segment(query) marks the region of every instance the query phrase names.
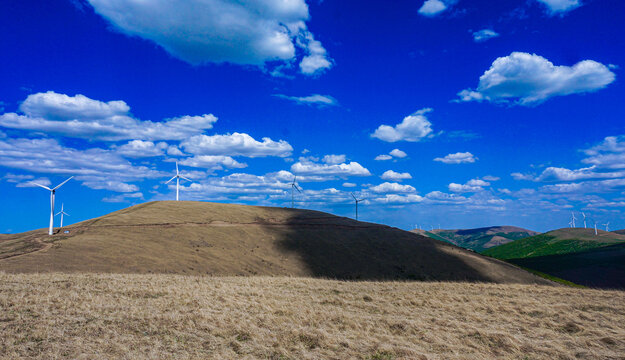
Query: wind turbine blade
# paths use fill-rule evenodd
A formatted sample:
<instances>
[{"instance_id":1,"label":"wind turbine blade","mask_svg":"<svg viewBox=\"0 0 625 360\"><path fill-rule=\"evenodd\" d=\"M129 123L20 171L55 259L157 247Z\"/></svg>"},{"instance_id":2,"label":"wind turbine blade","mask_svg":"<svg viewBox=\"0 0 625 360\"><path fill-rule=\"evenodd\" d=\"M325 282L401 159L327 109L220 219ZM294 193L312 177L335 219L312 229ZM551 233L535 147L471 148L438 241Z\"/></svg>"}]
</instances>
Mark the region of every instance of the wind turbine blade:
<instances>
[{"instance_id":1,"label":"wind turbine blade","mask_svg":"<svg viewBox=\"0 0 625 360\"><path fill-rule=\"evenodd\" d=\"M56 216L62 213L63 212L59 212L54 215L55 216Z\"/></svg>"},{"instance_id":2,"label":"wind turbine blade","mask_svg":"<svg viewBox=\"0 0 625 360\"><path fill-rule=\"evenodd\" d=\"M70 216L70 215L64 212L63 213L64 215L69 216Z\"/></svg>"},{"instance_id":3,"label":"wind turbine blade","mask_svg":"<svg viewBox=\"0 0 625 360\"><path fill-rule=\"evenodd\" d=\"M296 186L298 185L294 185L294 188L300 193L303 191L299 191L301 190Z\"/></svg>"},{"instance_id":4,"label":"wind turbine blade","mask_svg":"<svg viewBox=\"0 0 625 360\"><path fill-rule=\"evenodd\" d=\"M73 176L71 176L71 177L61 183L52 189L53 190L55 190L59 188L67 182L73 178Z\"/></svg>"},{"instance_id":5,"label":"wind turbine blade","mask_svg":"<svg viewBox=\"0 0 625 360\"><path fill-rule=\"evenodd\" d=\"M171 178L171 179L164 183L166 184L170 182L178 177L178 175L175 176Z\"/></svg>"},{"instance_id":6,"label":"wind turbine blade","mask_svg":"<svg viewBox=\"0 0 625 360\"><path fill-rule=\"evenodd\" d=\"M176 173L179 174L178 165L177 160L176 163Z\"/></svg>"},{"instance_id":7,"label":"wind turbine blade","mask_svg":"<svg viewBox=\"0 0 625 360\"><path fill-rule=\"evenodd\" d=\"M355 199L353 200L358 201L356 197L355 197L353 193L350 193L350 195Z\"/></svg>"},{"instance_id":8,"label":"wind turbine blade","mask_svg":"<svg viewBox=\"0 0 625 360\"><path fill-rule=\"evenodd\" d=\"M48 187L37 183L31 182L31 184L38 186L45 189L49 191L51 191L53 190Z\"/></svg>"},{"instance_id":9,"label":"wind turbine blade","mask_svg":"<svg viewBox=\"0 0 625 360\"><path fill-rule=\"evenodd\" d=\"M190 182L191 182L193 181L181 175L179 175L179 177Z\"/></svg>"}]
</instances>

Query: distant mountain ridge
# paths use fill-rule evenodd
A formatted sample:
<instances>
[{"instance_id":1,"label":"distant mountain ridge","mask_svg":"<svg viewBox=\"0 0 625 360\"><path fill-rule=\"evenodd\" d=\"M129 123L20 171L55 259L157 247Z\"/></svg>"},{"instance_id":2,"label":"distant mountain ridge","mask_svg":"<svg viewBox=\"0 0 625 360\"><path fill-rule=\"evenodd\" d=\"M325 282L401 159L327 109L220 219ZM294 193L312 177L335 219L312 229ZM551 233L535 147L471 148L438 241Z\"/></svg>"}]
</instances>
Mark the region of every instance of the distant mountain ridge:
<instances>
[{"instance_id":1,"label":"distant mountain ridge","mask_svg":"<svg viewBox=\"0 0 625 360\"><path fill-rule=\"evenodd\" d=\"M463 229L447 230L438 229L430 231L413 230L413 232L439 240L451 243L464 248L480 252L490 248L505 244L527 237L537 235L537 232L513 226L493 226L471 229Z\"/></svg>"}]
</instances>

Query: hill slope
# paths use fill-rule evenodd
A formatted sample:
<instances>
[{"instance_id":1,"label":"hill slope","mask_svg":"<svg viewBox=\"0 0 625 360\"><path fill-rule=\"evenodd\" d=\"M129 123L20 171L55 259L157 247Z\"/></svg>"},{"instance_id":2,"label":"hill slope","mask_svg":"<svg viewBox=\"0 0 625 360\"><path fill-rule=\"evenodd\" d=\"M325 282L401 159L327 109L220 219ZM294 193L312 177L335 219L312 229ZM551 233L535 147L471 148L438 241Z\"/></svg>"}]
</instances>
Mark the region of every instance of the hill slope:
<instances>
[{"instance_id":1,"label":"hill slope","mask_svg":"<svg viewBox=\"0 0 625 360\"><path fill-rule=\"evenodd\" d=\"M97 218L66 227L70 234L57 234L49 238L43 229L13 236L0 242L0 272L47 272L51 271L72 272L161 273L228 275L277 275L322 277L346 279L402 279L480 281L506 283L546 283L548 282L506 263L492 259L428 238L387 226L361 222L316 211L198 202L177 202L168 201L141 204Z\"/></svg>"},{"instance_id":2,"label":"hill slope","mask_svg":"<svg viewBox=\"0 0 625 360\"><path fill-rule=\"evenodd\" d=\"M541 256L564 254L583 251L599 247L625 242L625 235L602 231L598 231L598 236L594 236L594 229L570 228L565 228L522 239L517 241L492 248L482 252L486 255L492 256L501 259L511 259Z\"/></svg>"},{"instance_id":3,"label":"hill slope","mask_svg":"<svg viewBox=\"0 0 625 360\"><path fill-rule=\"evenodd\" d=\"M512 226L495 226L472 229L444 230L434 230L430 231L412 230L416 233L420 233L438 240L449 242L458 246L480 252L496 246L509 243L516 240L531 236L537 235L539 233L529 230Z\"/></svg>"}]
</instances>

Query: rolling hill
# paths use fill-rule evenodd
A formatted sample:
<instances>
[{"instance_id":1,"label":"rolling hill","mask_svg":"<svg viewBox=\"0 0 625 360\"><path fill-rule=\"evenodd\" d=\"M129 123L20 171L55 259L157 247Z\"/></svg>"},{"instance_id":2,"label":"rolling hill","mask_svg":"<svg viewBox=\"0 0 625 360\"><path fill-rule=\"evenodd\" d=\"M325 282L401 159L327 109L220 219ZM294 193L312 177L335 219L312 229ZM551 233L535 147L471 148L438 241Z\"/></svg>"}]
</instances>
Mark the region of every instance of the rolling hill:
<instances>
[{"instance_id":1,"label":"rolling hill","mask_svg":"<svg viewBox=\"0 0 625 360\"><path fill-rule=\"evenodd\" d=\"M0 272L73 272L206 274L224 276L277 275L366 280L397 279L494 282L499 283L551 283L512 265L419 235L382 225L362 222L317 211L198 202L183 202L164 201L141 204L100 217L65 227L69 233L58 232L52 237L47 236L44 229L13 235L0 241Z\"/></svg>"},{"instance_id":2,"label":"rolling hill","mask_svg":"<svg viewBox=\"0 0 625 360\"><path fill-rule=\"evenodd\" d=\"M565 228L520 240L487 250L483 254L495 257L526 268L535 270L582 285L594 287L609 288L625 288L625 235L602 231L598 231L598 236L594 236L594 230L577 228L575 229Z\"/></svg>"},{"instance_id":3,"label":"rolling hill","mask_svg":"<svg viewBox=\"0 0 625 360\"><path fill-rule=\"evenodd\" d=\"M512 226L495 226L472 229L444 230L434 230L430 231L416 230L412 231L439 240L448 242L458 246L480 252L493 247L512 242L516 240L531 236L537 235L539 233L529 230Z\"/></svg>"}]
</instances>

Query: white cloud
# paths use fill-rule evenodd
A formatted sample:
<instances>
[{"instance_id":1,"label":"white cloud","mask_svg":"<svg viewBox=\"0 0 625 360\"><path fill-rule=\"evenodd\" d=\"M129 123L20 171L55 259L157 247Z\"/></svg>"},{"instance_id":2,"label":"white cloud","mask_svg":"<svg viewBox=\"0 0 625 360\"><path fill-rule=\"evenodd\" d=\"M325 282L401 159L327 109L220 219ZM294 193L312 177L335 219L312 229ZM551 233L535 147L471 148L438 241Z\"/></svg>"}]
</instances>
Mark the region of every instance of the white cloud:
<instances>
[{"instance_id":1,"label":"white cloud","mask_svg":"<svg viewBox=\"0 0 625 360\"><path fill-rule=\"evenodd\" d=\"M157 178L167 176L163 173L144 166L135 166L112 150L108 150L96 148L81 150L65 147L52 139L7 139L0 142L0 166L28 171L36 173L76 175L75 179L94 189L109 189L115 191L128 191L135 185L121 184L130 181L138 181L148 178Z\"/></svg>"},{"instance_id":2,"label":"white cloud","mask_svg":"<svg viewBox=\"0 0 625 360\"><path fill-rule=\"evenodd\" d=\"M448 0L425 0L423 4L418 11L422 15L430 17L436 16L446 10L453 2Z\"/></svg>"},{"instance_id":3,"label":"white cloud","mask_svg":"<svg viewBox=\"0 0 625 360\"><path fill-rule=\"evenodd\" d=\"M393 149L389 154L394 157L400 158L404 158L408 155L405 152L398 149Z\"/></svg>"},{"instance_id":4,"label":"white cloud","mask_svg":"<svg viewBox=\"0 0 625 360\"><path fill-rule=\"evenodd\" d=\"M224 168L243 168L247 167L247 164L238 162L229 156L217 155L197 155L192 157L184 159L179 161L180 164L183 165L200 168L206 168L212 170L220 170Z\"/></svg>"},{"instance_id":5,"label":"white cloud","mask_svg":"<svg viewBox=\"0 0 625 360\"><path fill-rule=\"evenodd\" d=\"M209 62L218 63L227 62L231 63L264 67L267 62L278 61L287 66L297 57L296 47L300 48L305 55L300 64L301 71L305 74L313 74L330 67L331 63L323 47L307 29L305 22L309 19L308 7L304 0L264 0L260 1L248 0L239 1L207 0L170 1L166 0L139 1L125 0L88 0L96 12L113 24L118 31L130 36L136 36L153 41L175 57L195 65Z\"/></svg>"},{"instance_id":6,"label":"white cloud","mask_svg":"<svg viewBox=\"0 0 625 360\"><path fill-rule=\"evenodd\" d=\"M528 180L533 181L535 177L530 174L525 174L517 172L509 174L515 179L513 180Z\"/></svg>"},{"instance_id":7,"label":"white cloud","mask_svg":"<svg viewBox=\"0 0 625 360\"><path fill-rule=\"evenodd\" d=\"M315 105L321 107L330 106L334 106L338 105L338 101L331 96L327 95L314 94L307 96L299 97L283 95L284 94L275 94L276 97L296 102L297 104L304 105Z\"/></svg>"},{"instance_id":8,"label":"white cloud","mask_svg":"<svg viewBox=\"0 0 625 360\"><path fill-rule=\"evenodd\" d=\"M425 200L422 196L415 194L387 194L383 197L374 198L370 200L372 203L391 204L408 204L419 203Z\"/></svg>"},{"instance_id":9,"label":"white cloud","mask_svg":"<svg viewBox=\"0 0 625 360\"><path fill-rule=\"evenodd\" d=\"M580 0L536 0L544 5L545 5L551 15L562 14L566 12L570 11L582 5Z\"/></svg>"},{"instance_id":10,"label":"white cloud","mask_svg":"<svg viewBox=\"0 0 625 360\"><path fill-rule=\"evenodd\" d=\"M449 154L444 157L440 158L440 157L434 159L434 161L442 162L446 164L454 164L469 163L473 163L478 159L472 153L468 152L457 152L459 153Z\"/></svg>"},{"instance_id":11,"label":"white cloud","mask_svg":"<svg viewBox=\"0 0 625 360\"><path fill-rule=\"evenodd\" d=\"M407 141L412 142L417 142L424 138L432 136L432 131L431 124L425 115L433 110L429 108L424 108L404 118L402 122L394 127L386 125L379 126L371 136L387 142Z\"/></svg>"},{"instance_id":12,"label":"white cloud","mask_svg":"<svg viewBox=\"0 0 625 360\"><path fill-rule=\"evenodd\" d=\"M123 156L133 158L153 157L160 156L164 155L164 150L168 148L168 144L164 142L156 143L149 141L137 140L133 140L125 144L117 147L112 147L115 151Z\"/></svg>"},{"instance_id":13,"label":"white cloud","mask_svg":"<svg viewBox=\"0 0 625 360\"><path fill-rule=\"evenodd\" d=\"M116 203L127 202L132 199L143 199L143 194L140 192L137 192L133 193L127 193L116 195L106 197L102 199L103 202Z\"/></svg>"},{"instance_id":14,"label":"white cloud","mask_svg":"<svg viewBox=\"0 0 625 360\"><path fill-rule=\"evenodd\" d=\"M329 155L325 155L322 159L323 162L327 164L333 165L343 163L346 161L346 155L336 155L333 154Z\"/></svg>"},{"instance_id":15,"label":"white cloud","mask_svg":"<svg viewBox=\"0 0 625 360\"><path fill-rule=\"evenodd\" d=\"M597 145L583 151L588 157L582 160L583 163L597 166L597 167L613 169L620 169L625 168L625 136L607 136L602 142Z\"/></svg>"},{"instance_id":16,"label":"white cloud","mask_svg":"<svg viewBox=\"0 0 625 360\"><path fill-rule=\"evenodd\" d=\"M458 93L460 99L457 101L468 101L513 102L520 105L538 104L554 96L562 96L571 94L592 92L603 88L614 81L615 75L607 66L592 60L581 61L572 66L556 66L545 58L534 54L519 52L514 52L510 55L496 59L488 70L480 77L477 89L467 89Z\"/></svg>"},{"instance_id":17,"label":"white cloud","mask_svg":"<svg viewBox=\"0 0 625 360\"><path fill-rule=\"evenodd\" d=\"M342 185L343 187L352 188L357 186L357 184L348 182L344 182Z\"/></svg>"},{"instance_id":18,"label":"white cloud","mask_svg":"<svg viewBox=\"0 0 625 360\"><path fill-rule=\"evenodd\" d=\"M0 115L0 126L17 129L39 131L92 140L112 141L125 140L181 140L202 132L207 129L211 129L217 118L211 114L207 114L199 116L185 116L169 119L163 122L142 121L131 117L129 113L130 108L124 101L115 101L103 102L91 99L79 94L74 96L70 96L49 91L45 93L30 94L19 108L26 115L19 115L15 113L7 113Z\"/></svg>"},{"instance_id":19,"label":"white cloud","mask_svg":"<svg viewBox=\"0 0 625 360\"><path fill-rule=\"evenodd\" d=\"M481 178L486 181L490 181L492 182L500 180L500 178L495 176L488 175Z\"/></svg>"},{"instance_id":20,"label":"white cloud","mask_svg":"<svg viewBox=\"0 0 625 360\"><path fill-rule=\"evenodd\" d=\"M181 143L181 147L187 152L198 155L219 155L234 156L257 157L275 156L282 157L287 157L292 154L293 149L289 143L283 140L274 141L266 137L260 142L256 140L248 134L235 132L235 133L223 135L199 135L193 136Z\"/></svg>"},{"instance_id":21,"label":"white cloud","mask_svg":"<svg viewBox=\"0 0 625 360\"><path fill-rule=\"evenodd\" d=\"M310 175L333 176L345 177L350 176L370 176L371 174L368 169L364 168L363 166L356 162L328 165L330 164L319 164L310 162L306 163L298 162L291 166L291 171L297 175Z\"/></svg>"},{"instance_id":22,"label":"white cloud","mask_svg":"<svg viewBox=\"0 0 625 360\"><path fill-rule=\"evenodd\" d=\"M412 193L417 192L415 188L409 185L404 185L397 183L384 182L384 183L374 186L370 187L369 190L375 193Z\"/></svg>"},{"instance_id":23,"label":"white cloud","mask_svg":"<svg viewBox=\"0 0 625 360\"><path fill-rule=\"evenodd\" d=\"M17 182L16 187L20 188L23 187L36 187L38 186L34 184L37 184L45 186L51 186L51 181L47 178L43 177L45 178L38 178L27 181Z\"/></svg>"},{"instance_id":24,"label":"white cloud","mask_svg":"<svg viewBox=\"0 0 625 360\"><path fill-rule=\"evenodd\" d=\"M484 190L483 187L491 185L490 183L480 179L472 179L465 184L449 183L448 187L450 191L458 193L471 192L476 192Z\"/></svg>"},{"instance_id":25,"label":"white cloud","mask_svg":"<svg viewBox=\"0 0 625 360\"><path fill-rule=\"evenodd\" d=\"M482 30L474 32L473 33L473 37L475 42L483 42L488 40L499 36L500 34L491 29L482 29Z\"/></svg>"},{"instance_id":26,"label":"white cloud","mask_svg":"<svg viewBox=\"0 0 625 360\"><path fill-rule=\"evenodd\" d=\"M391 160L393 157L389 155L381 154L383 155L380 155L376 156L374 160L378 161L382 161Z\"/></svg>"},{"instance_id":27,"label":"white cloud","mask_svg":"<svg viewBox=\"0 0 625 360\"><path fill-rule=\"evenodd\" d=\"M392 170L389 170L384 172L381 176L382 179L387 180L396 181L400 181L406 179L412 179L412 176L408 173L407 172L403 173L399 173Z\"/></svg>"}]
</instances>

